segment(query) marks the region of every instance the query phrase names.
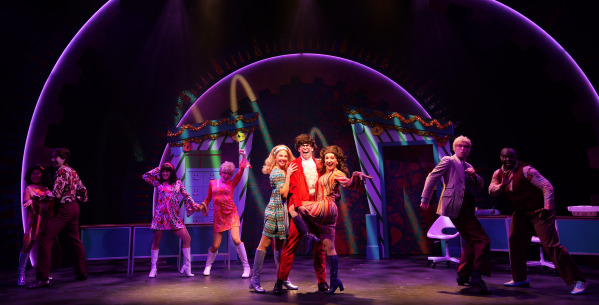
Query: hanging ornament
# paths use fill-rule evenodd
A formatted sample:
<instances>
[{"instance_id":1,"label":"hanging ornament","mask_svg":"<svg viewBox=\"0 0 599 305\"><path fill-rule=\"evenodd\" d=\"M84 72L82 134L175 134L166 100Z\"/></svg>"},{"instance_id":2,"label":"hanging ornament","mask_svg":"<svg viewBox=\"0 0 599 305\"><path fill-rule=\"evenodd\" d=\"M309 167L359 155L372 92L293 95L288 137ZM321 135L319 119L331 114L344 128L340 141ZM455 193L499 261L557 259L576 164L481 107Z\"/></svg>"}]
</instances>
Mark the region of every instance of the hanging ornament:
<instances>
[{"instance_id":1,"label":"hanging ornament","mask_svg":"<svg viewBox=\"0 0 599 305\"><path fill-rule=\"evenodd\" d=\"M381 135L383 133L384 129L383 127L379 125L376 125L372 127L371 130L372 135L377 136Z\"/></svg>"},{"instance_id":2,"label":"hanging ornament","mask_svg":"<svg viewBox=\"0 0 599 305\"><path fill-rule=\"evenodd\" d=\"M192 150L192 143L190 142L185 142L183 146L183 150L186 152L188 152Z\"/></svg>"},{"instance_id":3,"label":"hanging ornament","mask_svg":"<svg viewBox=\"0 0 599 305\"><path fill-rule=\"evenodd\" d=\"M237 134L233 135L232 138L235 141L240 142L244 141L246 137L245 133L244 133L240 131L238 131Z\"/></svg>"}]
</instances>

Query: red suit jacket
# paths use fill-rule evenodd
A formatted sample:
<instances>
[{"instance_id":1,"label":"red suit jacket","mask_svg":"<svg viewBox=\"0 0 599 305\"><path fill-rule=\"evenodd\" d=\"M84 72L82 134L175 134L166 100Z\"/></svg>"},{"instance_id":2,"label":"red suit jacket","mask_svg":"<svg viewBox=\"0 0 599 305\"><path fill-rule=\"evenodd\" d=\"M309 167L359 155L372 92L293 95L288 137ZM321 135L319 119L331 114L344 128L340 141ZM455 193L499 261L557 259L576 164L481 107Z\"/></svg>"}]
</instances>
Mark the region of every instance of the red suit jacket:
<instances>
[{"instance_id":1,"label":"red suit jacket","mask_svg":"<svg viewBox=\"0 0 599 305\"><path fill-rule=\"evenodd\" d=\"M293 164L296 164L297 170L291 175L290 180L290 195L289 204L292 206L298 207L302 206L302 201L309 201L309 190L303 169L302 162L302 158L301 156L292 161ZM313 159L317 167L318 177L320 177L320 173L318 169L320 165L320 160L313 157Z\"/></svg>"}]
</instances>

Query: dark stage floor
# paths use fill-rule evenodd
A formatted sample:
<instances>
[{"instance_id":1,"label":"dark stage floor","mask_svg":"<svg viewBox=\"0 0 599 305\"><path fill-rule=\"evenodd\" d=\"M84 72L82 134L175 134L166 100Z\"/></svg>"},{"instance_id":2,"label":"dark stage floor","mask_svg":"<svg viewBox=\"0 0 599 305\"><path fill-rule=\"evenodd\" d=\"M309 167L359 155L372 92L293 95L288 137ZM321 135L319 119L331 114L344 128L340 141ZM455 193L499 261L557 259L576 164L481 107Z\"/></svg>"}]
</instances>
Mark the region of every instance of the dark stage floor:
<instances>
[{"instance_id":1,"label":"dark stage floor","mask_svg":"<svg viewBox=\"0 0 599 305\"><path fill-rule=\"evenodd\" d=\"M232 269L227 271L222 262L216 262L209 277L202 276L203 262L193 262L192 269L196 276L191 278L184 277L175 271L175 262L160 260L158 278L148 279L149 261L136 261L136 273L128 277L125 272L126 264L121 261L90 261L89 279L83 282L75 281L72 268L61 268L52 272L54 279L51 287L33 290L16 286L16 272L2 272L0 276L2 287L0 303L7 304L170 304L343 304L528 304L599 304L599 265L596 257L576 257L584 274L589 280L590 288L586 295L574 296L569 294L570 290L554 272L532 266L530 276L531 288L506 288L502 284L511 279L506 253L494 253L493 277L485 278L492 294L482 297L474 288L456 286L456 265L441 264L435 269L426 266L425 256L403 256L388 260L372 261L359 256L340 257L340 275L346 291L331 295L318 294L310 256L298 257L292 271L291 280L301 288L296 291L284 291L283 295L275 296L271 292L275 279L275 267L272 256L266 258L262 283L268 294L249 293L249 279L240 278L242 270L238 262L232 262ZM28 270L28 283L33 279L34 271Z\"/></svg>"}]
</instances>

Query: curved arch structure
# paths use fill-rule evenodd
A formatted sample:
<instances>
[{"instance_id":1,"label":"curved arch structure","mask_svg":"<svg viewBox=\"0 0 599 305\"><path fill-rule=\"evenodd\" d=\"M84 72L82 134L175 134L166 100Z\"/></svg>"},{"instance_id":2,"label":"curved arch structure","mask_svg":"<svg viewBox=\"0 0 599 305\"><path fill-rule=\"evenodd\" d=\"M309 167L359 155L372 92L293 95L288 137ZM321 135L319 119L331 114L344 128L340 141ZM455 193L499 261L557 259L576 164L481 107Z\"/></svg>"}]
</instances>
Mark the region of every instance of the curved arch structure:
<instances>
[{"instance_id":1,"label":"curved arch structure","mask_svg":"<svg viewBox=\"0 0 599 305\"><path fill-rule=\"evenodd\" d=\"M263 90L277 91L282 81L288 81L288 75L298 76L301 81L312 82L315 76L323 76L324 83L334 83L341 79L345 79L347 83L369 88L373 100L383 100L399 104L390 106L395 111L429 117L417 101L401 87L381 74L365 66L349 60L333 56L317 54L291 54L266 59L249 65L225 77L203 93L177 124L195 123L196 118L218 118L222 112L230 103L229 83L236 74L241 74L247 79L256 92ZM98 40L102 31L119 13L120 0L110 0L92 16L89 20L78 32L57 61L43 88L33 113L24 149L21 179L30 165L44 161L50 150L44 146L48 125L60 122L64 109L56 103L64 84L73 83L78 79L80 73L77 61L88 47L103 43ZM472 8L474 14L485 14L521 30L516 35L515 40L524 45L537 45L552 59L547 69L553 77L568 80L579 97L578 107L575 114L579 120L588 121L593 125L595 137L599 139L599 97L586 76L569 54L550 36L538 26L517 12L496 1L452 0L438 0L444 6L454 3ZM592 157L589 152L590 163L595 167L599 167L599 157ZM269 79L260 79L252 77L256 73L269 73ZM517 40L525 35L534 39ZM194 117L195 110L202 114ZM26 188L22 182L21 193ZM335 75L344 77L335 79Z\"/></svg>"}]
</instances>

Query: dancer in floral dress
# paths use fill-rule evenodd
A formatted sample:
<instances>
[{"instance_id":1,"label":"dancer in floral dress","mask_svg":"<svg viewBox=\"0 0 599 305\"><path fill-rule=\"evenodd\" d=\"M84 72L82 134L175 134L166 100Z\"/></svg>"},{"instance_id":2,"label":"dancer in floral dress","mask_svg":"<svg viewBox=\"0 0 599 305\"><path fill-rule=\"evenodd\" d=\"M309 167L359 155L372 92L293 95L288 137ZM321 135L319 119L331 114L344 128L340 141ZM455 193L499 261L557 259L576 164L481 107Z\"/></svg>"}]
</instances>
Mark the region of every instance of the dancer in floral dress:
<instances>
[{"instance_id":1,"label":"dancer in floral dress","mask_svg":"<svg viewBox=\"0 0 599 305\"><path fill-rule=\"evenodd\" d=\"M177 179L176 172L172 164L168 163L164 163L163 165L148 172L143 175L143 179L158 189L158 200L155 207L151 227L154 231L151 249L151 270L149 274L150 279L156 277L157 273L157 269L156 265L158 258L160 243L164 230L173 230L176 235L181 238L184 263L180 271L188 276L195 276L191 272L191 259L190 248L191 238L184 224L183 218L180 215L179 203L184 200L187 215L189 216L196 211L204 210L206 206L201 206L195 203L192 198L187 192L181 180Z\"/></svg>"},{"instance_id":2,"label":"dancer in floral dress","mask_svg":"<svg viewBox=\"0 0 599 305\"><path fill-rule=\"evenodd\" d=\"M23 245L19 256L18 275L18 286L25 286L25 272L30 252L33 246L47 222L49 216L52 210L53 200L52 192L43 183L44 168L38 165L28 169L25 178L28 185L23 194L23 206L26 207L27 213L25 224L25 230L23 238Z\"/></svg>"},{"instance_id":3,"label":"dancer in floral dress","mask_svg":"<svg viewBox=\"0 0 599 305\"><path fill-rule=\"evenodd\" d=\"M338 287L342 292L344 289L343 285L338 276L338 257L335 248L335 229L338 216L338 211L335 201L335 197L330 195L340 186L352 189L356 189L363 184L363 179L372 177L360 172L354 172L350 178L347 178L348 170L345 164L345 158L342 150L337 146L333 145L323 148L320 153L321 161L319 170L321 175L317 182L316 191L316 201L303 201L301 206L297 208L300 214L307 219L311 218L313 222L320 227L320 237L324 244L330 271L330 288L326 293L334 293Z\"/></svg>"},{"instance_id":4,"label":"dancer in floral dress","mask_svg":"<svg viewBox=\"0 0 599 305\"><path fill-rule=\"evenodd\" d=\"M223 232L229 230L244 269L242 276L244 278L248 278L251 271L249 265L245 248L243 243L240 238L240 219L233 197L234 190L240 181L244 171L249 165L246 156L246 151L242 149L239 151L242 156L239 171L234 175L235 168L233 163L227 161L222 164L220 168L220 179L210 181L207 197L201 204L204 210L204 214L207 215L207 205L212 199L214 203L213 244L209 249L207 262L203 274L206 276L210 275L211 268L219 249L222 239Z\"/></svg>"},{"instance_id":5,"label":"dancer in floral dress","mask_svg":"<svg viewBox=\"0 0 599 305\"><path fill-rule=\"evenodd\" d=\"M255 253L252 277L249 288L258 293L266 293L260 283L260 276L267 248L274 238L273 251L276 265L278 270L281 251L289 233L289 223L287 199L291 174L297 170L297 166L289 163L294 157L290 149L284 145L277 145L272 150L265 162L262 171L265 174L269 174L272 191L269 202L265 210L265 215L264 226L260 242ZM298 287L294 285L287 279L283 284L289 289L297 291Z\"/></svg>"}]
</instances>

